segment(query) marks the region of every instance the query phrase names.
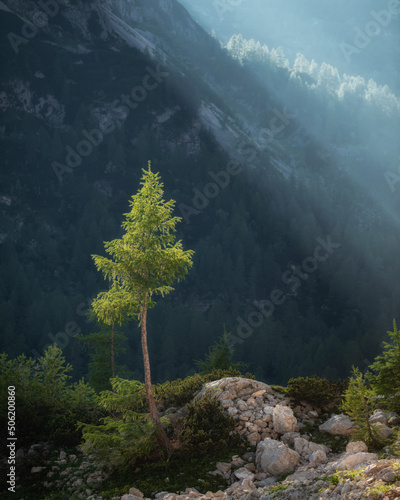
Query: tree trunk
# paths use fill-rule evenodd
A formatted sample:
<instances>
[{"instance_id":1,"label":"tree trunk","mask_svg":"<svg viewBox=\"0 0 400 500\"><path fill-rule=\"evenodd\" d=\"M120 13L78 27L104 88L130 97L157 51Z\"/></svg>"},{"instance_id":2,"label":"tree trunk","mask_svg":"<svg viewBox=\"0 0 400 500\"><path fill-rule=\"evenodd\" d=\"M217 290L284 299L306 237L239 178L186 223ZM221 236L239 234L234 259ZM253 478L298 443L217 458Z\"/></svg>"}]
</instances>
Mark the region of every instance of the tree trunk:
<instances>
[{"instance_id":1,"label":"tree trunk","mask_svg":"<svg viewBox=\"0 0 400 500\"><path fill-rule=\"evenodd\" d=\"M152 390L150 364L147 343L147 308L146 301L147 297L145 296L143 303L140 307L141 327L141 340L144 366L145 384L145 388L152 422L157 426L157 437L158 441L166 450L169 456L173 453L173 448L165 432L160 419L155 402L154 396Z\"/></svg>"},{"instance_id":2,"label":"tree trunk","mask_svg":"<svg viewBox=\"0 0 400 500\"><path fill-rule=\"evenodd\" d=\"M366 397L364 396L363 395L364 405L364 415L369 437L374 445L377 446L379 445L373 433L371 425L369 421L369 409Z\"/></svg>"}]
</instances>

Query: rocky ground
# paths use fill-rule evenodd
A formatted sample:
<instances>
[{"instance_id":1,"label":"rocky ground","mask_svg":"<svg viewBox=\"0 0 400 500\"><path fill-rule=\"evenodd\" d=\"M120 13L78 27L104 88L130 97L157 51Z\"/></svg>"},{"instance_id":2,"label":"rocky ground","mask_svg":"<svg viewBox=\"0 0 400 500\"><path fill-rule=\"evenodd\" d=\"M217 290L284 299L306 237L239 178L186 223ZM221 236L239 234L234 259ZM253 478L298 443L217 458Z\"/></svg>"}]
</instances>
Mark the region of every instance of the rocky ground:
<instances>
[{"instance_id":1,"label":"rocky ground","mask_svg":"<svg viewBox=\"0 0 400 500\"><path fill-rule=\"evenodd\" d=\"M386 448L382 456L369 452L365 443L351 440L354 426L350 419L343 415L327 415L318 409L303 403L294 407L293 402L276 392L266 384L249 379L227 378L207 384L196 398L210 390L219 399L226 412L237 420L237 430L248 440L252 450L241 456L233 456L230 462L219 462L208 474L221 477L230 486L224 491L203 494L192 488L180 493L158 492L154 498L161 500L180 500L217 498L224 499L267 499L278 498L292 500L315 499L358 499L365 498L391 500L400 497L400 461L391 449ZM79 459L77 455L60 450L56 461L45 461L32 467L31 474L46 478L43 484L51 490L71 491L71 497L92 500L102 499L94 493L96 486L107 478L106 474L95 467L91 456ZM398 415L377 410L371 417L371 421L377 424L383 437L388 437L396 431L400 420ZM133 484L128 494L116 497L112 500L139 500L145 497ZM40 445L33 445L29 451L19 450L19 457L36 454ZM326 437L325 444L313 442L314 431Z\"/></svg>"}]
</instances>

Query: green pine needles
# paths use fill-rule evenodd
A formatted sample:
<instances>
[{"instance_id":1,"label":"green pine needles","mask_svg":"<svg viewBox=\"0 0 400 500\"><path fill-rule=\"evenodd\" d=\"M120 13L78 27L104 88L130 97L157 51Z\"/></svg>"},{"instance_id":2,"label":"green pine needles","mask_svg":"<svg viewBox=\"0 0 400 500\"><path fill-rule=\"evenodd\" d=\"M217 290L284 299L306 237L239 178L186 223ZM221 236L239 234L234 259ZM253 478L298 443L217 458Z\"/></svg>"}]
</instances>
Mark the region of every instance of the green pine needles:
<instances>
[{"instance_id":1,"label":"green pine needles","mask_svg":"<svg viewBox=\"0 0 400 500\"><path fill-rule=\"evenodd\" d=\"M233 360L233 348L231 344L230 332L227 333L224 325L224 332L210 348L209 351L204 360L197 361L195 362L202 375L210 373L214 370L237 370L241 372L247 369L248 365L244 363L240 362L235 363Z\"/></svg>"},{"instance_id":2,"label":"green pine needles","mask_svg":"<svg viewBox=\"0 0 400 500\"><path fill-rule=\"evenodd\" d=\"M376 394L384 397L382 403L386 410L400 412L400 332L397 328L396 321L393 319L393 331L387 332L392 342L383 342L384 346L383 354L376 357L374 362L370 367L371 371L368 372L367 376Z\"/></svg>"},{"instance_id":3,"label":"green pine needles","mask_svg":"<svg viewBox=\"0 0 400 500\"><path fill-rule=\"evenodd\" d=\"M109 279L117 290L118 297L112 292L107 299L116 298L116 304L121 306L117 311L129 316L139 312L141 306L150 307L154 305L153 296L158 295L164 296L173 290L171 285L176 281L183 279L191 267L193 251L189 250L183 250L181 241L176 241L176 225L182 218L171 216L174 209L175 201L171 200L166 203L163 199L163 185L160 180L159 173L152 173L149 162L148 170L143 170L142 187L137 194L133 196L130 202L131 211L125 214L125 219L122 223L122 228L126 231L122 238L105 243L105 249L112 259L96 255L92 255L97 269L103 272L104 276ZM113 317L104 312L103 317L111 321ZM121 315L116 316L122 320Z\"/></svg>"},{"instance_id":4,"label":"green pine needles","mask_svg":"<svg viewBox=\"0 0 400 500\"><path fill-rule=\"evenodd\" d=\"M140 461L148 457L154 450L156 439L156 428L146 414L138 413L132 409L132 402L137 394L145 387L139 382L120 379L117 377L112 380L112 391L102 391L99 403L110 415L102 419L100 425L79 423L78 428L82 429L85 453L93 454L99 462L104 464L111 470L118 468L126 469L133 467Z\"/></svg>"},{"instance_id":5,"label":"green pine needles","mask_svg":"<svg viewBox=\"0 0 400 500\"><path fill-rule=\"evenodd\" d=\"M363 373L357 368L353 367L353 374L349 381L349 385L344 395L344 399L342 403L342 408L345 412L352 420L358 428L353 436L364 441L370 446L377 449L382 447L382 443L375 425L370 423L369 420L374 408L374 390L367 385Z\"/></svg>"}]
</instances>

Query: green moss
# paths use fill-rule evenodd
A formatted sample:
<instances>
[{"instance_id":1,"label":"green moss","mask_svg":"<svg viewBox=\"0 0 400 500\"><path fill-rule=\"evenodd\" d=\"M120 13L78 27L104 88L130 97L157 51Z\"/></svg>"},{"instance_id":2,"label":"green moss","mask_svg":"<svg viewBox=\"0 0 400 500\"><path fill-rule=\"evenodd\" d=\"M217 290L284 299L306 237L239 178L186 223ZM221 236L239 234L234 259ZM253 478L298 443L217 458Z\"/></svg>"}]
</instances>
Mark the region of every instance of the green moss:
<instances>
[{"instance_id":1,"label":"green moss","mask_svg":"<svg viewBox=\"0 0 400 500\"><path fill-rule=\"evenodd\" d=\"M284 491L289 487L291 483L289 483L285 485L278 485L270 486L268 489L269 492L271 493L275 493L279 491Z\"/></svg>"}]
</instances>

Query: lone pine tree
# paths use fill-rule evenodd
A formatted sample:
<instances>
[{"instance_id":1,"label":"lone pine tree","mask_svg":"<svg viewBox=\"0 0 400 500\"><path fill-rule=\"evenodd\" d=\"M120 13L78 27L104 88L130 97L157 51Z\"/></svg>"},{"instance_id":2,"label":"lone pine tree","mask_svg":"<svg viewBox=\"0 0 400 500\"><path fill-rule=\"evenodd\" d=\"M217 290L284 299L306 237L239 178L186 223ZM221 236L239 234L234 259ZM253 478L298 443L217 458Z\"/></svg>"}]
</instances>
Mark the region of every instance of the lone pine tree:
<instances>
[{"instance_id":1,"label":"lone pine tree","mask_svg":"<svg viewBox=\"0 0 400 500\"><path fill-rule=\"evenodd\" d=\"M160 443L171 453L172 448L163 428L158 414L152 389L150 363L147 342L147 310L155 305L154 297L158 295L164 296L173 290L171 285L176 281L182 280L192 266L193 250L183 250L181 241L176 241L176 225L182 218L172 216L175 200L164 201L163 185L158 173L152 173L150 162L147 170L143 170L140 189L130 202L130 212L126 213L122 226L126 233L121 238L105 243L105 249L111 258L93 255L96 268L102 272L105 278L110 279L113 288L115 282L121 295L121 311L129 317L134 315L138 317L141 328L141 342L143 356L146 394L151 418L157 429L157 436ZM113 300L117 300L114 293Z\"/></svg>"}]
</instances>

